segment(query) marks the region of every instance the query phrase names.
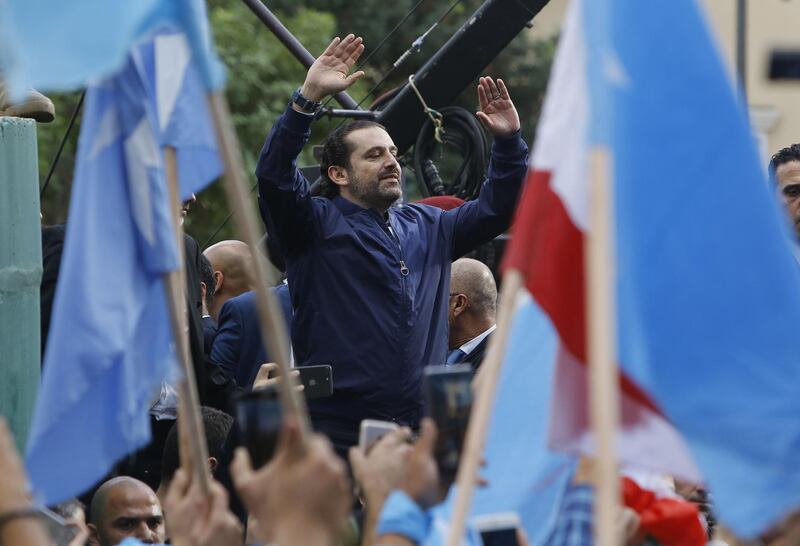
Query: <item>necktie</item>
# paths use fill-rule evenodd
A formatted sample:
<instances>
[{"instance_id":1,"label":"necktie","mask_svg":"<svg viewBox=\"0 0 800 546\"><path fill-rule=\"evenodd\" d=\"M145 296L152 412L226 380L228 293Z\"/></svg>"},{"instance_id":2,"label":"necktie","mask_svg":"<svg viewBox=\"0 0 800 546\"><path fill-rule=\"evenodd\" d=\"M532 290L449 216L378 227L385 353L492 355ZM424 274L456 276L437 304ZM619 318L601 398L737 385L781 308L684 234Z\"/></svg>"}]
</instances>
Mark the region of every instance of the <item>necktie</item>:
<instances>
[{"instance_id":1,"label":"necktie","mask_svg":"<svg viewBox=\"0 0 800 546\"><path fill-rule=\"evenodd\" d=\"M466 353L459 348L453 350L449 352L446 361L446 365L451 365L456 364L462 362L465 357L466 357Z\"/></svg>"}]
</instances>

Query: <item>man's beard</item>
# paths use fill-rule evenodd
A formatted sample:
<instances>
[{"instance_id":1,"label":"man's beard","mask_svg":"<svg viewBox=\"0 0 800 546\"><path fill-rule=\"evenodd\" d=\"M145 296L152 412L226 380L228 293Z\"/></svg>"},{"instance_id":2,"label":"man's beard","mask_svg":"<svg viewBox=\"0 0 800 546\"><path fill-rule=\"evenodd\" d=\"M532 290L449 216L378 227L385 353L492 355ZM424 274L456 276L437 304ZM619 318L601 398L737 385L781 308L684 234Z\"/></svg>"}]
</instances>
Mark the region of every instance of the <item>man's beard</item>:
<instances>
[{"instance_id":1,"label":"man's beard","mask_svg":"<svg viewBox=\"0 0 800 546\"><path fill-rule=\"evenodd\" d=\"M355 176L352 172L348 173L350 181L350 193L357 199L366 204L371 208L378 210L382 212L387 210L397 201L403 196L399 185L385 186L386 182L381 179L396 172L399 183L400 177L400 171L382 171L376 178L369 180L363 180Z\"/></svg>"}]
</instances>

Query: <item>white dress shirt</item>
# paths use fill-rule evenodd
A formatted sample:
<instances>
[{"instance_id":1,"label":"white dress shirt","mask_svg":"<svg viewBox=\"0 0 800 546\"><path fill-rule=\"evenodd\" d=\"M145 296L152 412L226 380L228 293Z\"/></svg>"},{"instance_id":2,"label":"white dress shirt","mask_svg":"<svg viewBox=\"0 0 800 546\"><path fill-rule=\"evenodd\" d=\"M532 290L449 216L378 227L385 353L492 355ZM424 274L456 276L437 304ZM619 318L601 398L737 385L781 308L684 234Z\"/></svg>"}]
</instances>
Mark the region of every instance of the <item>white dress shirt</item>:
<instances>
[{"instance_id":1,"label":"white dress shirt","mask_svg":"<svg viewBox=\"0 0 800 546\"><path fill-rule=\"evenodd\" d=\"M469 355L488 335L496 329L496 323L486 330L458 348L466 354L464 355Z\"/></svg>"}]
</instances>

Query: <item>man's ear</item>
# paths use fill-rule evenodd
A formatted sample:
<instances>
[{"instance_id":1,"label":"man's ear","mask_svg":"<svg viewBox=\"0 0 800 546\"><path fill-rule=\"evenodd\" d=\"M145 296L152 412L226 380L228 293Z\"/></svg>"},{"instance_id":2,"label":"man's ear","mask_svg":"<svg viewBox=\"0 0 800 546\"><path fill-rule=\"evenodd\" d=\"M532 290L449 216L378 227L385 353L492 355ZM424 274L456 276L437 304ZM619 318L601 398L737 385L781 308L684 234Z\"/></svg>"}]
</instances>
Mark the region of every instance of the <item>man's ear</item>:
<instances>
[{"instance_id":1,"label":"man's ear","mask_svg":"<svg viewBox=\"0 0 800 546\"><path fill-rule=\"evenodd\" d=\"M213 475L218 465L218 460L214 457L209 457L208 460L208 464L210 472Z\"/></svg>"},{"instance_id":2,"label":"man's ear","mask_svg":"<svg viewBox=\"0 0 800 546\"><path fill-rule=\"evenodd\" d=\"M466 295L462 294L456 294L454 300L455 298L455 305L453 311L454 316L458 316L464 312L465 312L468 306L469 301Z\"/></svg>"},{"instance_id":3,"label":"man's ear","mask_svg":"<svg viewBox=\"0 0 800 546\"><path fill-rule=\"evenodd\" d=\"M88 523L87 527L89 531L89 536L87 542L88 545L93 546L100 546L98 531L96 525L92 523Z\"/></svg>"},{"instance_id":4,"label":"man's ear","mask_svg":"<svg viewBox=\"0 0 800 546\"><path fill-rule=\"evenodd\" d=\"M328 168L327 173L330 180L339 186L344 186L348 185L349 181L346 168L340 166L330 165Z\"/></svg>"},{"instance_id":5,"label":"man's ear","mask_svg":"<svg viewBox=\"0 0 800 546\"><path fill-rule=\"evenodd\" d=\"M224 274L220 271L214 271L213 275L215 284L215 293L219 292L219 291L223 284L224 280Z\"/></svg>"}]
</instances>

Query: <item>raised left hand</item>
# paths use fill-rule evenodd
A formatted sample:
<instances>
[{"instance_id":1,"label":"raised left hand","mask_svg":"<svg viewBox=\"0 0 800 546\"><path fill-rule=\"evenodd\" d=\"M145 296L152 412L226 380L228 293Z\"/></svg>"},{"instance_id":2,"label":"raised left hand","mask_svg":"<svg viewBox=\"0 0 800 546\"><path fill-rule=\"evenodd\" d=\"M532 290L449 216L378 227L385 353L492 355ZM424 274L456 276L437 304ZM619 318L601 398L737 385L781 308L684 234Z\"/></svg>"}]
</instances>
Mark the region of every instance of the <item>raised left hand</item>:
<instances>
[{"instance_id":1,"label":"raised left hand","mask_svg":"<svg viewBox=\"0 0 800 546\"><path fill-rule=\"evenodd\" d=\"M355 481L363 493L367 503L383 503L391 491L397 487L405 471L405 464L412 451L412 447L407 442L411 435L411 429L404 427L381 437L370 450L368 454L363 452L362 446L352 446L349 451L349 458Z\"/></svg>"},{"instance_id":2,"label":"raised left hand","mask_svg":"<svg viewBox=\"0 0 800 546\"><path fill-rule=\"evenodd\" d=\"M281 381L280 372L280 367L275 363L270 362L261 365L258 372L252 388L253 391L273 386L277 388ZM301 392L305 389L300 380L300 374L299 370L295 369L290 372L292 380L295 385L295 390Z\"/></svg>"},{"instance_id":3,"label":"raised left hand","mask_svg":"<svg viewBox=\"0 0 800 546\"><path fill-rule=\"evenodd\" d=\"M480 108L476 115L493 136L511 136L520 129L520 120L516 109L510 98L507 88L501 79L494 80L488 77L480 77L478 88L478 96Z\"/></svg>"}]
</instances>

